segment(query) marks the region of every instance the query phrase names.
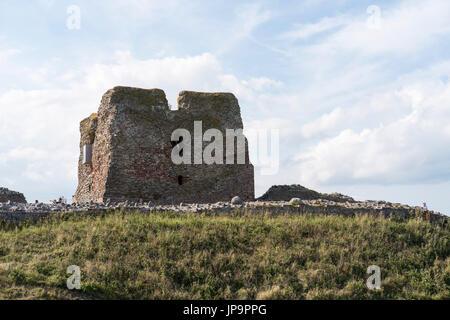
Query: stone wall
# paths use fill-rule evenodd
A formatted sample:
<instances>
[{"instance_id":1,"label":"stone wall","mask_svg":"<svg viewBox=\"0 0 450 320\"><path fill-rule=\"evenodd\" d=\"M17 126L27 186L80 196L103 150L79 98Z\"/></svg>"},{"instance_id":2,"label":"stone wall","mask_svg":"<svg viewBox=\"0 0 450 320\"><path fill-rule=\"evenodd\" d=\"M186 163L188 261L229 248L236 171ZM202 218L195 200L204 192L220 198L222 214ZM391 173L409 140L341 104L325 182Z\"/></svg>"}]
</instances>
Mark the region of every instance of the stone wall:
<instances>
[{"instance_id":1,"label":"stone wall","mask_svg":"<svg viewBox=\"0 0 450 320\"><path fill-rule=\"evenodd\" d=\"M202 93L186 91L181 92L178 99L179 109L171 111L163 91L159 89L149 90L125 87L116 87L106 92L102 99L98 114L83 120L80 127L81 135L79 167L79 183L73 202L105 202L108 198L112 201L153 201L157 203L203 202L229 201L236 194L245 200L254 200L254 170L248 159L248 146L245 150L246 164L211 164L187 164L175 165L171 159L173 145L171 141L172 132L178 128L187 129L194 138L194 121L202 121L203 132L211 128L219 129L225 135L225 130L243 128L238 100L231 93ZM89 143L93 145L93 156L91 164L83 164L82 146ZM210 142L202 142L204 147ZM192 138L192 151L194 150Z\"/></svg>"},{"instance_id":2,"label":"stone wall","mask_svg":"<svg viewBox=\"0 0 450 320\"><path fill-rule=\"evenodd\" d=\"M324 200L303 200L295 205L284 201L264 201L246 202L242 204L235 205L230 202L219 202L210 204L157 205L146 203L132 203L128 201L121 203L112 203L108 205L96 203L50 204L37 203L29 204L8 204L0 203L0 220L5 220L17 222L36 219L49 216L54 216L60 213L75 213L80 215L99 214L104 214L118 210L139 211L143 213L160 212L209 213L251 212L261 215L293 214L334 215L354 216L363 215L398 218L418 218L432 222L440 223L444 227L448 228L450 218L438 212L431 211L418 207L388 203L383 201L369 201L350 203L341 203Z\"/></svg>"},{"instance_id":3,"label":"stone wall","mask_svg":"<svg viewBox=\"0 0 450 320\"><path fill-rule=\"evenodd\" d=\"M12 191L6 188L0 188L0 203L5 203L9 201L13 203L27 203L27 202L23 194L15 191Z\"/></svg>"},{"instance_id":4,"label":"stone wall","mask_svg":"<svg viewBox=\"0 0 450 320\"><path fill-rule=\"evenodd\" d=\"M94 190L98 190L102 189L98 187L98 179L96 182L95 178L98 174L98 168L101 167L102 163L98 158L95 163L99 165L95 167L96 171L94 173L94 167L88 164L86 165L82 164L83 152L83 146L87 144L94 144L96 131L98 122L98 115L94 113L89 117L83 120L80 125L81 138L80 141L80 155L78 169L78 178L79 184L76 193L79 202L86 202L90 201L94 197L98 197L102 195L98 193L99 194L94 195Z\"/></svg>"}]
</instances>

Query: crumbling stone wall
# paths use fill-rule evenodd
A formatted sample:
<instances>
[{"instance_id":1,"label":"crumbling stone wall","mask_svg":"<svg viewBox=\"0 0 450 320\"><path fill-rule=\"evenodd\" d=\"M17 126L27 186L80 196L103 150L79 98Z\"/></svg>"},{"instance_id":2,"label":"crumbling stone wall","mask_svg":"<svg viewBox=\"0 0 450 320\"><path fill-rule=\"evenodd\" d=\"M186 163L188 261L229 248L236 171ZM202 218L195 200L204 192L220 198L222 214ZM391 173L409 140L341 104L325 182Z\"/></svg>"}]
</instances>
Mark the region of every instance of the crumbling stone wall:
<instances>
[{"instance_id":1,"label":"crumbling stone wall","mask_svg":"<svg viewBox=\"0 0 450 320\"><path fill-rule=\"evenodd\" d=\"M156 203L201 203L223 201L228 201L236 195L245 200L254 200L254 169L248 158L248 145L245 149L246 164L185 164L177 165L172 162L171 156L173 145L171 141L172 132L179 128L187 129L192 135L192 159L193 155L194 121L202 121L203 132L211 128L219 129L223 134L225 139L226 129L243 129L238 100L230 93L204 93L185 91L181 92L178 99L179 110L170 110L164 91L157 89L144 89L124 87L116 87L104 93L98 113L82 121L80 127L81 136L78 175L79 183L73 202L105 202L108 198L112 201L152 201ZM87 144L93 144L92 163L83 164L83 147ZM203 148L210 143L203 141Z\"/></svg>"},{"instance_id":2,"label":"crumbling stone wall","mask_svg":"<svg viewBox=\"0 0 450 320\"><path fill-rule=\"evenodd\" d=\"M9 190L10 189L0 187L0 203L5 203L9 201L13 203L27 203L27 202L23 194L15 191Z\"/></svg>"},{"instance_id":3,"label":"crumbling stone wall","mask_svg":"<svg viewBox=\"0 0 450 320\"><path fill-rule=\"evenodd\" d=\"M302 200L311 200L322 199L337 202L355 202L355 200L348 196L337 193L328 194L320 193L297 184L295 185L275 185L271 187L268 191L261 196L258 200L275 201L288 201L294 198L298 198Z\"/></svg>"}]
</instances>

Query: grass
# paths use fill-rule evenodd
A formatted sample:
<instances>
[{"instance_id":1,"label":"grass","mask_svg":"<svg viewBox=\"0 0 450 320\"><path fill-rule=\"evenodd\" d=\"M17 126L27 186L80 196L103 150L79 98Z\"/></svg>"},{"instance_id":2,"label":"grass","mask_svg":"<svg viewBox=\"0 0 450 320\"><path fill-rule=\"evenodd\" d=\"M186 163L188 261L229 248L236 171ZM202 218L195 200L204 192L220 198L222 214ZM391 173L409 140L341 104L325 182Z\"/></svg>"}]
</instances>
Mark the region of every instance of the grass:
<instances>
[{"instance_id":1,"label":"grass","mask_svg":"<svg viewBox=\"0 0 450 320\"><path fill-rule=\"evenodd\" d=\"M2 222L0 228L0 299L320 299L450 299L450 229L418 219L402 220L362 216L352 217L292 214L275 216L263 212L259 214L237 211L230 214L196 214L158 213L146 214L122 211L107 214L83 216L63 215L35 222L22 223L18 225ZM382 289L373 291L368 290L365 284L367 277L366 271L369 265L377 265L381 267ZM67 268L70 264L81 267L82 290L67 290Z\"/></svg>"}]
</instances>

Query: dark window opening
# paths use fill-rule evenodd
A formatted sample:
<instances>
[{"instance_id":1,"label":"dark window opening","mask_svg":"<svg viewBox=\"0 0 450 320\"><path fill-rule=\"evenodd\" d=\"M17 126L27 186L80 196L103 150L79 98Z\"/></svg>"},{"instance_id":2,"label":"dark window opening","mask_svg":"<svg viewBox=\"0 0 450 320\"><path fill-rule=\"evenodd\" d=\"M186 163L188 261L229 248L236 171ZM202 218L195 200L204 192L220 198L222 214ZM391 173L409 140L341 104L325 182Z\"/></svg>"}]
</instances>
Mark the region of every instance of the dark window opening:
<instances>
[{"instance_id":1,"label":"dark window opening","mask_svg":"<svg viewBox=\"0 0 450 320\"><path fill-rule=\"evenodd\" d=\"M182 176L178 176L178 184L181 185L183 184L183 177Z\"/></svg>"},{"instance_id":2,"label":"dark window opening","mask_svg":"<svg viewBox=\"0 0 450 320\"><path fill-rule=\"evenodd\" d=\"M153 194L153 198L154 200L158 200L161 199L161 194L155 193L157 194Z\"/></svg>"}]
</instances>

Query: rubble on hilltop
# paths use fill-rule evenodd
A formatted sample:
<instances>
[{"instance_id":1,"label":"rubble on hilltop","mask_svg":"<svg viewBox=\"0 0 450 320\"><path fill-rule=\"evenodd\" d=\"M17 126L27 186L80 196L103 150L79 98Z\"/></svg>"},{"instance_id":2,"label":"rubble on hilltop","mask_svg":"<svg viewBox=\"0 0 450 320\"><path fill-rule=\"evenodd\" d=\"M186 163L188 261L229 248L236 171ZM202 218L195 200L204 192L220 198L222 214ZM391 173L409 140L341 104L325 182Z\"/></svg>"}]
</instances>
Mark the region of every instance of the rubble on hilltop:
<instances>
[{"instance_id":1,"label":"rubble on hilltop","mask_svg":"<svg viewBox=\"0 0 450 320\"><path fill-rule=\"evenodd\" d=\"M118 210L122 209L149 212L161 211L166 212L186 212L199 213L209 211L220 212L229 212L236 209L243 209L256 212L287 213L332 214L352 215L359 214L381 215L387 217L394 215L405 218L420 215L429 220L448 221L449 217L431 210L425 210L421 207L381 201L369 201L339 202L323 199L304 200L298 198L293 201L258 201L243 202L237 201L209 203L184 203L169 205L157 205L151 202L112 202L108 200L104 203L79 203L69 204L57 201L49 204L45 203L0 203L0 219L18 221L42 217L58 213L73 212L82 214Z\"/></svg>"},{"instance_id":2,"label":"rubble on hilltop","mask_svg":"<svg viewBox=\"0 0 450 320\"><path fill-rule=\"evenodd\" d=\"M27 202L23 194L19 192L13 191L6 188L0 187L0 203L6 203L10 202L21 203L25 203Z\"/></svg>"}]
</instances>

